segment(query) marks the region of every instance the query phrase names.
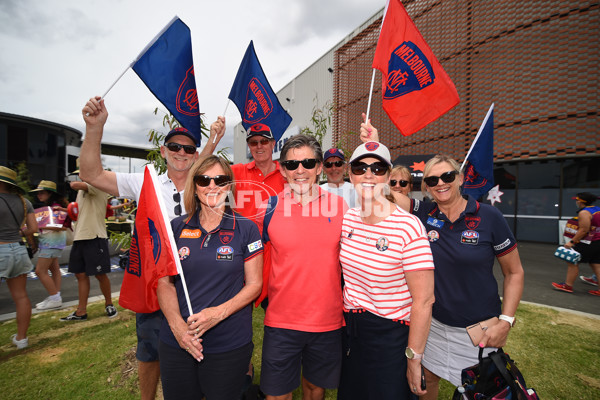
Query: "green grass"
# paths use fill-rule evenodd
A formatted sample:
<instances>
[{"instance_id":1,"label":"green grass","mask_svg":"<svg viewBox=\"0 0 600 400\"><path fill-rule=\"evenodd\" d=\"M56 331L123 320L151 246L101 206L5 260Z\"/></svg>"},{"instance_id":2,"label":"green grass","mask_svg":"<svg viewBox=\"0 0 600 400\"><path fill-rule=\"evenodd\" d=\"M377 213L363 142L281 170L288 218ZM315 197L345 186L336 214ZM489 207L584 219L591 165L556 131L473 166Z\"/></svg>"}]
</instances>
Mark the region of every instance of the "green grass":
<instances>
[{"instance_id":1,"label":"green grass","mask_svg":"<svg viewBox=\"0 0 600 400\"><path fill-rule=\"evenodd\" d=\"M7 321L0 325L0 337L3 344L0 349L0 398L13 400L24 399L138 399L137 367L135 359L135 317L132 312L119 308L119 315L111 320L105 317L103 304L98 303L88 306L88 320L83 322L62 323L58 320L71 310L41 313L33 317L29 333L30 347L18 351L10 342L10 337L16 330L15 320ZM568 313L560 313L554 310L522 304L517 313L518 320L510 335L508 344L504 349L517 363L529 386L536 389L541 399L600 399L600 320L587 318ZM254 333L255 351L253 357L255 372L255 383L259 382L264 312L259 308L254 311ZM439 399L450 399L455 388L447 383L441 383ZM326 399L336 399L336 390L327 391ZM294 391L294 399L301 399L300 389Z\"/></svg>"}]
</instances>

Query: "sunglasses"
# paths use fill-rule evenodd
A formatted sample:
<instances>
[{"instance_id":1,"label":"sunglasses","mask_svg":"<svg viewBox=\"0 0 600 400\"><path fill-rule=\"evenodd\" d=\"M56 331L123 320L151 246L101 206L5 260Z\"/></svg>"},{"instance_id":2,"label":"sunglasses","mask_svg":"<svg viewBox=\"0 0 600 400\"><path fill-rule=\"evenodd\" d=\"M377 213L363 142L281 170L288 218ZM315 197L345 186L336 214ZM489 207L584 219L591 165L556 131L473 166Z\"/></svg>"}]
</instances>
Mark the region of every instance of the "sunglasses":
<instances>
[{"instance_id":1,"label":"sunglasses","mask_svg":"<svg viewBox=\"0 0 600 400\"><path fill-rule=\"evenodd\" d=\"M346 162L339 160L341 161L330 162L326 161L325 160L324 165L326 168L330 168L334 166L338 167L338 168L343 166L345 163Z\"/></svg>"},{"instance_id":2,"label":"sunglasses","mask_svg":"<svg viewBox=\"0 0 600 400\"><path fill-rule=\"evenodd\" d=\"M314 159L294 160L290 160L282 161L281 164L284 168L290 171L296 170L301 163L304 169L313 169L315 168L317 163L317 159L312 158Z\"/></svg>"},{"instance_id":3,"label":"sunglasses","mask_svg":"<svg viewBox=\"0 0 600 400\"><path fill-rule=\"evenodd\" d=\"M263 138L259 140L252 140L247 142L247 143L249 147L254 147L258 146L259 143L264 146L268 145L271 139Z\"/></svg>"},{"instance_id":4,"label":"sunglasses","mask_svg":"<svg viewBox=\"0 0 600 400\"><path fill-rule=\"evenodd\" d=\"M390 179L390 186L394 187L395 186L398 184L402 187L406 187L409 183L409 181L403 180L396 180L392 179L391 181Z\"/></svg>"},{"instance_id":5,"label":"sunglasses","mask_svg":"<svg viewBox=\"0 0 600 400\"><path fill-rule=\"evenodd\" d=\"M366 173L367 169L370 169L373 174L379 176L383 176L389 171L389 167L385 164L380 162L376 162L372 164L367 164L360 162L354 163L350 165L351 170L352 174L357 175L362 175Z\"/></svg>"},{"instance_id":6,"label":"sunglasses","mask_svg":"<svg viewBox=\"0 0 600 400\"><path fill-rule=\"evenodd\" d=\"M174 210L175 215L180 216L182 213L181 201L181 197L179 192L173 194L173 201L178 203L179 204L175 205Z\"/></svg>"},{"instance_id":7,"label":"sunglasses","mask_svg":"<svg viewBox=\"0 0 600 400\"><path fill-rule=\"evenodd\" d=\"M449 171L442 174L438 177L439 176L430 176L422 179L429 187L434 187L439 184L438 183L440 178L444 183L450 183L454 181L458 172L453 170L454 171Z\"/></svg>"},{"instance_id":8,"label":"sunglasses","mask_svg":"<svg viewBox=\"0 0 600 400\"><path fill-rule=\"evenodd\" d=\"M178 152L183 148L186 154L194 154L196 151L196 147L191 145L184 145L177 143L172 142L166 144L167 149L173 152Z\"/></svg>"},{"instance_id":9,"label":"sunglasses","mask_svg":"<svg viewBox=\"0 0 600 400\"><path fill-rule=\"evenodd\" d=\"M195 175L193 180L196 185L202 187L206 187L210 185L211 180L213 180L216 186L224 186L232 182L231 181L230 177L226 175L219 175L212 177L205 175Z\"/></svg>"}]
</instances>

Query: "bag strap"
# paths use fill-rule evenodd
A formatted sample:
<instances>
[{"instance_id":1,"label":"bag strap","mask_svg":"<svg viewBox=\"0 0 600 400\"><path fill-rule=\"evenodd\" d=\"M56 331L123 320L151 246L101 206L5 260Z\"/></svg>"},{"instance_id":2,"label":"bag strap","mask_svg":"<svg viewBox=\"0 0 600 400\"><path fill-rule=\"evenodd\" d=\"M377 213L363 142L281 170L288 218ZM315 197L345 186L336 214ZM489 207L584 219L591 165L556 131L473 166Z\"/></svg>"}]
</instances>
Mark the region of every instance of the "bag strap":
<instances>
[{"instance_id":1,"label":"bag strap","mask_svg":"<svg viewBox=\"0 0 600 400\"><path fill-rule=\"evenodd\" d=\"M515 382L513 377L508 373L505 361L506 359L510 360L510 358L501 348L496 352L490 353L490 357L496 366L498 370L511 389L517 396L518 399L527 399L526 395L522 389Z\"/></svg>"}]
</instances>

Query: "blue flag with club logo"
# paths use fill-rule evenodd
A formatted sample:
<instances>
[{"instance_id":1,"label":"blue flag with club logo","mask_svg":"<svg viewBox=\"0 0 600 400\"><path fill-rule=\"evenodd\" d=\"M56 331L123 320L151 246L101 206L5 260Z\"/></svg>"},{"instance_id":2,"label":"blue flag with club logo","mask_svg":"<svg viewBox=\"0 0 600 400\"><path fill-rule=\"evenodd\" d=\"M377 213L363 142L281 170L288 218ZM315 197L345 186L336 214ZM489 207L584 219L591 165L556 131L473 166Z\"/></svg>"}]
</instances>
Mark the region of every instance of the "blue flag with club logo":
<instances>
[{"instance_id":1,"label":"blue flag with club logo","mask_svg":"<svg viewBox=\"0 0 600 400\"><path fill-rule=\"evenodd\" d=\"M228 98L235 103L242 117L242 124L246 130L256 123L261 123L269 126L276 142L278 141L292 121L291 117L281 105L277 97L271 87L263 71L254 49L253 43L251 40L240 66Z\"/></svg>"},{"instance_id":2,"label":"blue flag with club logo","mask_svg":"<svg viewBox=\"0 0 600 400\"><path fill-rule=\"evenodd\" d=\"M194 71L190 28L176 16L146 47L140 54L132 66L133 69L159 101L163 104L182 126L189 130L196 138L196 146L200 147L201 133L201 120Z\"/></svg>"},{"instance_id":3,"label":"blue flag with club logo","mask_svg":"<svg viewBox=\"0 0 600 400\"><path fill-rule=\"evenodd\" d=\"M463 193L468 194L477 199L481 196L486 193L494 186L493 163L493 118L494 104L492 104L480 128L472 146L468 153L462 168L464 175Z\"/></svg>"}]
</instances>

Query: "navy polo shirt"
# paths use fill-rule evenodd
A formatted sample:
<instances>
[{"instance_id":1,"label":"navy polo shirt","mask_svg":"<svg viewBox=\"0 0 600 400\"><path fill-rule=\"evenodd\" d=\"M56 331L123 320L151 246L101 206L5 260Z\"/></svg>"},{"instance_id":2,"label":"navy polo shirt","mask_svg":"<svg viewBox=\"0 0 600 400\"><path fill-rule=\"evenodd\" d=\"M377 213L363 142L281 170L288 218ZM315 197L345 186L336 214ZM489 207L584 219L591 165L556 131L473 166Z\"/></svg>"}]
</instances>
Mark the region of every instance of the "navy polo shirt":
<instances>
[{"instance_id":1,"label":"navy polo shirt","mask_svg":"<svg viewBox=\"0 0 600 400\"><path fill-rule=\"evenodd\" d=\"M263 247L259 231L255 223L227 209L220 225L211 232L206 232L200 225L198 212L191 217L186 215L175 219L171 222L192 307L195 314L205 308L217 306L229 300L239 293L244 285L244 263L263 252ZM242 347L252 341L252 306L251 303L212 328L203 335L203 347L206 354L222 353ZM181 313L185 321L190 315L184 294L181 277L177 275L174 280ZM179 347L165 317L160 332L160 339L167 344L175 347Z\"/></svg>"},{"instance_id":2,"label":"navy polo shirt","mask_svg":"<svg viewBox=\"0 0 600 400\"><path fill-rule=\"evenodd\" d=\"M419 218L427 230L435 267L435 302L433 306L433 317L447 325L457 327L464 327L500 314L501 306L497 282L493 274L494 259L507 254L516 248L516 241L500 211L493 206L478 203L472 196L466 196L467 204L465 210L454 223L451 223L434 202L424 202L411 199L411 212Z\"/></svg>"}]
</instances>

